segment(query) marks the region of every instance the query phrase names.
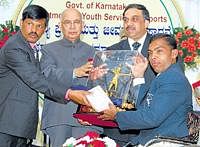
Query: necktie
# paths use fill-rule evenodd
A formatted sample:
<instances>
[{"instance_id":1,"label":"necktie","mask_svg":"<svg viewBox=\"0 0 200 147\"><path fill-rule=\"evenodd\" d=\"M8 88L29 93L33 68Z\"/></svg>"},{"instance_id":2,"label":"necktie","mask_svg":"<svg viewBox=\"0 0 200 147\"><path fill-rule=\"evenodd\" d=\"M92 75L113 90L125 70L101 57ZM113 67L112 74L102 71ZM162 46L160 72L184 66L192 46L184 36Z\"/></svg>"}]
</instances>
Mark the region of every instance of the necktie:
<instances>
[{"instance_id":1,"label":"necktie","mask_svg":"<svg viewBox=\"0 0 200 147\"><path fill-rule=\"evenodd\" d=\"M132 44L133 50L138 50L138 48L139 48L141 44L137 42L135 42Z\"/></svg>"},{"instance_id":2,"label":"necktie","mask_svg":"<svg viewBox=\"0 0 200 147\"><path fill-rule=\"evenodd\" d=\"M33 47L34 55L36 60L39 61L39 50L36 45Z\"/></svg>"}]
</instances>

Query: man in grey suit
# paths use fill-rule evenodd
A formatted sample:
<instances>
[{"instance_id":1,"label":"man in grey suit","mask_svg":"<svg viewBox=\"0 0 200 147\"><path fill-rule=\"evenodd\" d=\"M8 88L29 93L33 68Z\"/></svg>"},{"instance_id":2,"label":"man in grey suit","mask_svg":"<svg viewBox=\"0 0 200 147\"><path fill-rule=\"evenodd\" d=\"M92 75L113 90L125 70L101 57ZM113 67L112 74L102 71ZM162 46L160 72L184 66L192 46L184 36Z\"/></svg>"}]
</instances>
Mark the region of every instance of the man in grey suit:
<instances>
[{"instance_id":1,"label":"man in grey suit","mask_svg":"<svg viewBox=\"0 0 200 147\"><path fill-rule=\"evenodd\" d=\"M67 90L71 87L65 85L59 84L55 78L47 78L41 73L39 65L39 61L35 58L34 53L34 48L35 44L43 34L48 23L49 18L48 13L45 9L37 5L30 5L25 8L22 14L22 19L20 23L21 29L17 34L13 36L7 41L5 45L0 51L0 119L0 147L24 147L31 143L31 140L35 138L36 134L38 119L38 92L43 93L48 96L53 100L62 103L67 103L70 99L78 103L87 104L86 94L88 94L88 92L80 90Z\"/></svg>"},{"instance_id":2,"label":"man in grey suit","mask_svg":"<svg viewBox=\"0 0 200 147\"><path fill-rule=\"evenodd\" d=\"M129 4L125 9L123 13L123 20L125 37L127 37L127 39L125 39L109 47L108 46L108 50L136 50L144 56L147 57L147 51L149 44L149 43L151 36L147 31L148 26L150 22L150 18L148 10L143 5L137 4ZM132 92L131 97L135 102L136 107L140 100L137 98L143 97L145 94L152 80L155 76L155 74L150 66L148 66L144 76L145 77L145 81L146 83L140 86L140 85L131 88L130 92ZM126 131L122 131L118 129L114 128L104 128L104 134L114 139L118 144L122 146L126 144L128 141L129 136L130 136L134 135L138 133L138 131L132 130ZM132 93L136 91L138 92L138 94Z\"/></svg>"},{"instance_id":3,"label":"man in grey suit","mask_svg":"<svg viewBox=\"0 0 200 147\"><path fill-rule=\"evenodd\" d=\"M70 8L63 11L61 15L60 24L61 30L64 36L61 40L53 42L44 46L43 53L40 63L41 63L41 68L46 77L50 78L54 78L65 87L84 85L86 85L88 75L90 71L93 66L93 62L87 60L94 56L95 49L91 46L85 43L80 40L80 35L83 27L83 23L81 14L77 9ZM65 105L56 103L45 98L44 105L42 115L42 131L50 137L50 142L52 147L62 146L66 139L70 137L74 137L78 138L80 135L84 134L89 130L94 130L99 132L103 131L102 128L94 126L84 126L77 122L77 119L73 118L73 113L75 113L78 105L71 101Z\"/></svg>"},{"instance_id":4,"label":"man in grey suit","mask_svg":"<svg viewBox=\"0 0 200 147\"><path fill-rule=\"evenodd\" d=\"M157 75L152 81L148 90L146 94L136 106L137 110L135 111L129 111L119 112L114 105L110 105L110 109L105 110L101 118L104 120L114 120L118 123L120 130L129 130L136 129L141 131L137 136L133 136L130 138L131 146L140 144L145 145L149 141L156 138L158 136L162 136L174 138L181 138L189 135L187 124L187 118L188 112L192 110L192 91L191 86L189 82L185 76L179 63L176 62L178 54L177 44L175 39L172 35L164 34L157 34L151 39L148 51L150 64L157 74ZM134 59L136 64L131 66L133 76L137 78L139 77L143 77L145 71L148 64L148 60L141 56L139 56Z\"/></svg>"}]
</instances>

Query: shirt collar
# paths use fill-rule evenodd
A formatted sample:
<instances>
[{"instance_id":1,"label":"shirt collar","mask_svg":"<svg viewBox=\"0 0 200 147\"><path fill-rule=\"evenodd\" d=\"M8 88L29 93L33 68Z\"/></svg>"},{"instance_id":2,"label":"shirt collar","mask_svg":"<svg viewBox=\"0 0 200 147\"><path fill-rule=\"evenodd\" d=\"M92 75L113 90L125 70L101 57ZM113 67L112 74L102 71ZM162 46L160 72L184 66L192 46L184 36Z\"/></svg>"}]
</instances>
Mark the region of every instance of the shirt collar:
<instances>
[{"instance_id":1,"label":"shirt collar","mask_svg":"<svg viewBox=\"0 0 200 147\"><path fill-rule=\"evenodd\" d=\"M33 47L34 49L35 43L29 43L32 49Z\"/></svg>"},{"instance_id":2,"label":"shirt collar","mask_svg":"<svg viewBox=\"0 0 200 147\"><path fill-rule=\"evenodd\" d=\"M143 37L136 41L132 40L134 39L128 38L129 45L132 51L133 49L132 44L136 42L140 43L141 44L139 48L138 47L138 52L142 53L141 52L142 48L146 37L147 35L147 33L146 33L142 36Z\"/></svg>"},{"instance_id":3,"label":"shirt collar","mask_svg":"<svg viewBox=\"0 0 200 147\"><path fill-rule=\"evenodd\" d=\"M65 38L63 38L64 42L70 43L71 44L75 44L80 42L80 38L79 38L73 42L72 42L69 40Z\"/></svg>"},{"instance_id":4,"label":"shirt collar","mask_svg":"<svg viewBox=\"0 0 200 147\"><path fill-rule=\"evenodd\" d=\"M64 37L61 41L63 45L70 48L70 47L74 47L79 45L81 41L79 40L81 39L78 39L74 42L72 42L65 38Z\"/></svg>"}]
</instances>

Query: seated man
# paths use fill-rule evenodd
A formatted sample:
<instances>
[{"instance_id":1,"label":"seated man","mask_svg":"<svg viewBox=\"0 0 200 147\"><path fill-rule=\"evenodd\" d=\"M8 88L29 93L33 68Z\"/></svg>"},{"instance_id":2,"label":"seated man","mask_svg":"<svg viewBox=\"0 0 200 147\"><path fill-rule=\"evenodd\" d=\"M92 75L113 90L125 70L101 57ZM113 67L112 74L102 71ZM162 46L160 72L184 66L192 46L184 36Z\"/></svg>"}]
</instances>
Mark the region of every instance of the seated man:
<instances>
[{"instance_id":1,"label":"seated man","mask_svg":"<svg viewBox=\"0 0 200 147\"><path fill-rule=\"evenodd\" d=\"M138 98L138 103L136 107L137 111L118 111L114 105L110 105L110 108L104 111L100 118L104 120L114 120L118 123L120 130L131 130L133 129L140 130L140 133L136 136L132 136L130 139L131 144L135 145L140 144L144 145L147 142L157 136L177 137L181 138L187 136L188 136L187 119L187 115L190 110L192 110L192 91L191 87L180 66L176 61L178 53L176 41L171 35L165 34L157 34L151 39L150 44L148 51L150 64L154 70L157 74L154 80L153 80L147 93L144 98ZM138 56L134 59L136 64L130 66L132 73L134 77L139 77L143 76L148 63L147 59L141 56Z\"/></svg>"}]
</instances>

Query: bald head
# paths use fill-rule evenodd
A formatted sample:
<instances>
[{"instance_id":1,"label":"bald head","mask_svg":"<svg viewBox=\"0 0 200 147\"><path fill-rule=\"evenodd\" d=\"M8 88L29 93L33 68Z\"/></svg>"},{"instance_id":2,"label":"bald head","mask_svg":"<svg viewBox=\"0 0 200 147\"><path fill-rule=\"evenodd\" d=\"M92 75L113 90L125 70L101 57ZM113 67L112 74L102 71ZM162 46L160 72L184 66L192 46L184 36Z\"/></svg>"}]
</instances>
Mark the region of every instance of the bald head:
<instances>
[{"instance_id":1,"label":"bald head","mask_svg":"<svg viewBox=\"0 0 200 147\"><path fill-rule=\"evenodd\" d=\"M73 42L80 38L80 35L83 27L82 16L80 12L76 9L72 8L67 8L69 9L64 10L61 15L61 30L64 36L64 38L72 42Z\"/></svg>"}]
</instances>

